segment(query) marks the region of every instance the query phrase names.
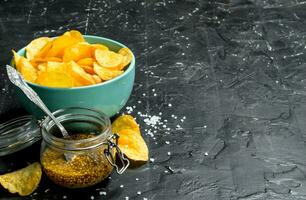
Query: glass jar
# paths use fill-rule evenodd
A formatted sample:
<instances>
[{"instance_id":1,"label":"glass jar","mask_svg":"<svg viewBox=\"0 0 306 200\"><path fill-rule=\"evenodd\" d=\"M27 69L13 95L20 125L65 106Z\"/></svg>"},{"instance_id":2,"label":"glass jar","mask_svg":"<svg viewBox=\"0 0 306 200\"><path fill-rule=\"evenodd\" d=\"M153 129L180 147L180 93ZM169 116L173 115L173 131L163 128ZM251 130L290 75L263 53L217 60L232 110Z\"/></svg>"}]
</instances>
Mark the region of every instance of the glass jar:
<instances>
[{"instance_id":1,"label":"glass jar","mask_svg":"<svg viewBox=\"0 0 306 200\"><path fill-rule=\"evenodd\" d=\"M118 174L123 173L130 163L128 161L123 155L117 145L118 136L111 133L111 124L109 118L104 114L97 111L84 108L65 108L57 111L53 113L57 119L61 122L68 132L69 136L64 138L56 125L49 116L41 123L42 139L41 151L40 155L42 167L47 176L54 182L59 185L70 188L81 188L93 185L105 179L112 171L114 166ZM115 153L117 153L122 164L120 169L115 163Z\"/></svg>"},{"instance_id":2,"label":"glass jar","mask_svg":"<svg viewBox=\"0 0 306 200\"><path fill-rule=\"evenodd\" d=\"M13 119L4 123L0 124L0 156L3 156L14 153L23 149L31 145L37 141L41 138L39 126L36 119L32 116L28 115L27 116L23 116L15 119Z\"/></svg>"}]
</instances>

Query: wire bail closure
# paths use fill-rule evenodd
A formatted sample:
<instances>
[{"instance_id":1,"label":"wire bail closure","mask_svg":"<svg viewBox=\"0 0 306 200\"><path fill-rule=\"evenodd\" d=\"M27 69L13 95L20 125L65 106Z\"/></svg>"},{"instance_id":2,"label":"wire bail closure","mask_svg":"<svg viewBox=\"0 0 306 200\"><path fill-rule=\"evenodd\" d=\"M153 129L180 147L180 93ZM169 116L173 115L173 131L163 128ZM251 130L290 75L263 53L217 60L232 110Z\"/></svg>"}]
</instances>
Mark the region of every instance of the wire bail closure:
<instances>
[{"instance_id":1,"label":"wire bail closure","mask_svg":"<svg viewBox=\"0 0 306 200\"><path fill-rule=\"evenodd\" d=\"M109 163L115 168L117 173L120 174L121 174L127 169L130 164L129 160L126 158L118 146L118 141L119 135L115 133L107 139L107 144L108 148L104 150L104 153ZM121 168L115 163L116 159L114 157L111 152L112 148L115 148L119 158L122 166ZM115 139L115 143L114 141Z\"/></svg>"}]
</instances>

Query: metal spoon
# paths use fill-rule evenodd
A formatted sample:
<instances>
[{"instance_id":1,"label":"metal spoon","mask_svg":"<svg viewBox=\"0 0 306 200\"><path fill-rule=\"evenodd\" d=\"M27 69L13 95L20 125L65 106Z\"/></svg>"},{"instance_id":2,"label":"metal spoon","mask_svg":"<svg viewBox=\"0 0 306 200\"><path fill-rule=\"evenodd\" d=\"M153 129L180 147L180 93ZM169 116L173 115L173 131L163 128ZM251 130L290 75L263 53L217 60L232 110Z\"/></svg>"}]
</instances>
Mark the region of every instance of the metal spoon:
<instances>
[{"instance_id":1,"label":"metal spoon","mask_svg":"<svg viewBox=\"0 0 306 200\"><path fill-rule=\"evenodd\" d=\"M35 91L30 87L28 85L23 78L19 72L14 68L9 65L6 65L7 73L9 78L11 82L22 90L28 98L46 113L54 122L57 125L61 132L64 138L69 137L67 130L64 127L56 118L50 111L43 102Z\"/></svg>"}]
</instances>

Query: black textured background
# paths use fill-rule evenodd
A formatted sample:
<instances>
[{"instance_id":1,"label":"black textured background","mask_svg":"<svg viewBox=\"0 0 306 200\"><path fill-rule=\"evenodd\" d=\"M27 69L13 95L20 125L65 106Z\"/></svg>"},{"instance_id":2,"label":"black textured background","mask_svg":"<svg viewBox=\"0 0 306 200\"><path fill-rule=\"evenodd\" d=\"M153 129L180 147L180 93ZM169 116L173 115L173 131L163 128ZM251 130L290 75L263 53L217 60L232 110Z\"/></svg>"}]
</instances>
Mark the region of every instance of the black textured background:
<instances>
[{"instance_id":1,"label":"black textured background","mask_svg":"<svg viewBox=\"0 0 306 200\"><path fill-rule=\"evenodd\" d=\"M137 71L133 93L124 112L131 111L141 125L144 137L150 149L151 162L137 169L131 169L120 177L114 173L109 180L90 188L82 190L73 190L63 189L52 184L44 177L37 191L27 198L23 198L9 194L4 190L0 191L0 199L127 199L148 199L161 200L165 199L220 200L299 200L306 199L306 149L305 145L306 113L306 33L306 1L302 0L135 0L90 0L86 1L66 0L6 0L0 0L0 122L25 113L15 98L13 90L4 72L4 66L11 58L11 49L19 49L35 37L59 35L70 29L77 29L86 34L108 37L119 41L130 47L137 57ZM37 160L39 152L39 144L17 154L6 157L0 157L0 174ZM149 125L145 121L154 115L161 116L161 124Z\"/></svg>"}]
</instances>

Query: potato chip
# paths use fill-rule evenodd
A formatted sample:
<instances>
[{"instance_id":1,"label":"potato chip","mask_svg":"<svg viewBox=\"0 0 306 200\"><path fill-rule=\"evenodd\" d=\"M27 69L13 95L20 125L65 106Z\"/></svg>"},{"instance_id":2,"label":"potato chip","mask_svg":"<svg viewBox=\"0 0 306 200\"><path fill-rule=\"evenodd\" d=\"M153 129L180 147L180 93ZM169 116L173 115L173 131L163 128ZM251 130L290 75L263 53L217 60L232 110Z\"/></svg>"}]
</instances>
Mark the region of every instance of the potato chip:
<instances>
[{"instance_id":1,"label":"potato chip","mask_svg":"<svg viewBox=\"0 0 306 200\"><path fill-rule=\"evenodd\" d=\"M108 80L112 79L122 74L123 72L124 71L115 70L111 70L100 66L96 63L94 63L94 68L93 68L95 73L103 80L105 81Z\"/></svg>"},{"instance_id":2,"label":"potato chip","mask_svg":"<svg viewBox=\"0 0 306 200\"><path fill-rule=\"evenodd\" d=\"M49 61L48 63L47 61L46 67L46 71L51 72L53 72L66 73L67 69L67 68L66 64L61 62L57 62Z\"/></svg>"},{"instance_id":3,"label":"potato chip","mask_svg":"<svg viewBox=\"0 0 306 200\"><path fill-rule=\"evenodd\" d=\"M26 57L29 59L33 59L47 43L53 39L46 37L41 37L36 39L35 39L28 44L25 49L26 51Z\"/></svg>"},{"instance_id":4,"label":"potato chip","mask_svg":"<svg viewBox=\"0 0 306 200\"><path fill-rule=\"evenodd\" d=\"M41 72L42 72L46 71L47 67L47 64L45 63L40 63L42 64L38 64L37 69Z\"/></svg>"},{"instance_id":5,"label":"potato chip","mask_svg":"<svg viewBox=\"0 0 306 200\"><path fill-rule=\"evenodd\" d=\"M34 83L37 77L37 71L27 59L23 57L20 57L20 59L18 63L16 68L20 70L20 72L25 80L29 81L30 82Z\"/></svg>"},{"instance_id":6,"label":"potato chip","mask_svg":"<svg viewBox=\"0 0 306 200\"><path fill-rule=\"evenodd\" d=\"M45 58L49 52L52 47L53 43L53 40L50 40L35 56L35 58Z\"/></svg>"},{"instance_id":7,"label":"potato chip","mask_svg":"<svg viewBox=\"0 0 306 200\"><path fill-rule=\"evenodd\" d=\"M71 37L72 37L79 42L85 42L85 38L84 40L83 36L79 31L75 30L70 30L72 31L68 31L63 34Z\"/></svg>"},{"instance_id":8,"label":"potato chip","mask_svg":"<svg viewBox=\"0 0 306 200\"><path fill-rule=\"evenodd\" d=\"M141 135L139 126L135 120L131 115L120 115L112 124L112 132L114 133L118 133L122 130L127 129L131 130Z\"/></svg>"},{"instance_id":9,"label":"potato chip","mask_svg":"<svg viewBox=\"0 0 306 200\"><path fill-rule=\"evenodd\" d=\"M100 77L94 74L93 76L92 74L92 76L96 83L101 83L102 81Z\"/></svg>"},{"instance_id":10,"label":"potato chip","mask_svg":"<svg viewBox=\"0 0 306 200\"><path fill-rule=\"evenodd\" d=\"M92 58L91 58L87 57L89 58L84 58L77 61L77 64L81 66L83 65L87 66L91 66L92 67L95 60Z\"/></svg>"},{"instance_id":11,"label":"potato chip","mask_svg":"<svg viewBox=\"0 0 306 200\"><path fill-rule=\"evenodd\" d=\"M69 61L71 62L67 63L68 66L71 74L75 81L77 87L78 86L83 85L83 86L88 85L95 84L95 81L92 76L84 71L85 70L73 61Z\"/></svg>"},{"instance_id":12,"label":"potato chip","mask_svg":"<svg viewBox=\"0 0 306 200\"><path fill-rule=\"evenodd\" d=\"M118 132L119 137L118 141L118 145L121 150L127 157L128 158L134 161L147 161L149 157L148 154L148 148L145 142L140 134L132 130L128 129L123 129Z\"/></svg>"},{"instance_id":13,"label":"potato chip","mask_svg":"<svg viewBox=\"0 0 306 200\"><path fill-rule=\"evenodd\" d=\"M123 68L126 67L131 61L133 57L133 54L129 48L121 48L118 53L122 55L123 57L121 64L118 67L119 70L125 69Z\"/></svg>"},{"instance_id":14,"label":"potato chip","mask_svg":"<svg viewBox=\"0 0 306 200\"><path fill-rule=\"evenodd\" d=\"M39 63L51 61L56 62L62 62L62 59L57 57L47 57L45 58L34 58L31 60L29 61L32 63Z\"/></svg>"},{"instance_id":15,"label":"potato chip","mask_svg":"<svg viewBox=\"0 0 306 200\"><path fill-rule=\"evenodd\" d=\"M5 188L11 193L17 193L22 196L30 195L38 186L40 182L42 173L41 165L37 162L34 163L26 167L16 171L2 175L0 175L0 184Z\"/></svg>"},{"instance_id":16,"label":"potato chip","mask_svg":"<svg viewBox=\"0 0 306 200\"><path fill-rule=\"evenodd\" d=\"M14 58L14 64L17 70L20 71L20 67L19 69L18 64L20 60L21 56L13 50L12 50Z\"/></svg>"},{"instance_id":17,"label":"potato chip","mask_svg":"<svg viewBox=\"0 0 306 200\"><path fill-rule=\"evenodd\" d=\"M106 46L101 44L91 44L91 46L95 52L96 49L104 50L108 50L110 49Z\"/></svg>"},{"instance_id":18,"label":"potato chip","mask_svg":"<svg viewBox=\"0 0 306 200\"><path fill-rule=\"evenodd\" d=\"M66 48L73 45L74 44L78 43L80 41L78 41L74 38L70 36L64 35L62 35L53 40L53 43L51 48L47 54L46 56L49 57L63 57L64 52Z\"/></svg>"},{"instance_id":19,"label":"potato chip","mask_svg":"<svg viewBox=\"0 0 306 200\"><path fill-rule=\"evenodd\" d=\"M93 69L93 67L84 65L80 65L80 66L85 72L89 74L94 75L95 73Z\"/></svg>"},{"instance_id":20,"label":"potato chip","mask_svg":"<svg viewBox=\"0 0 306 200\"><path fill-rule=\"evenodd\" d=\"M71 76L62 72L54 71L43 71L45 72L41 72L37 79L36 83L41 85L44 86L62 88L69 88L74 86L74 81Z\"/></svg>"},{"instance_id":21,"label":"potato chip","mask_svg":"<svg viewBox=\"0 0 306 200\"><path fill-rule=\"evenodd\" d=\"M95 57L100 66L107 68L115 69L117 67L121 64L123 57L121 54L118 54L112 51L111 51L96 49L95 52Z\"/></svg>"},{"instance_id":22,"label":"potato chip","mask_svg":"<svg viewBox=\"0 0 306 200\"><path fill-rule=\"evenodd\" d=\"M75 61L79 61L81 59L91 57L91 49L90 45L89 45L85 43L79 43L72 45L66 48L64 52L63 59L64 62Z\"/></svg>"}]
</instances>

